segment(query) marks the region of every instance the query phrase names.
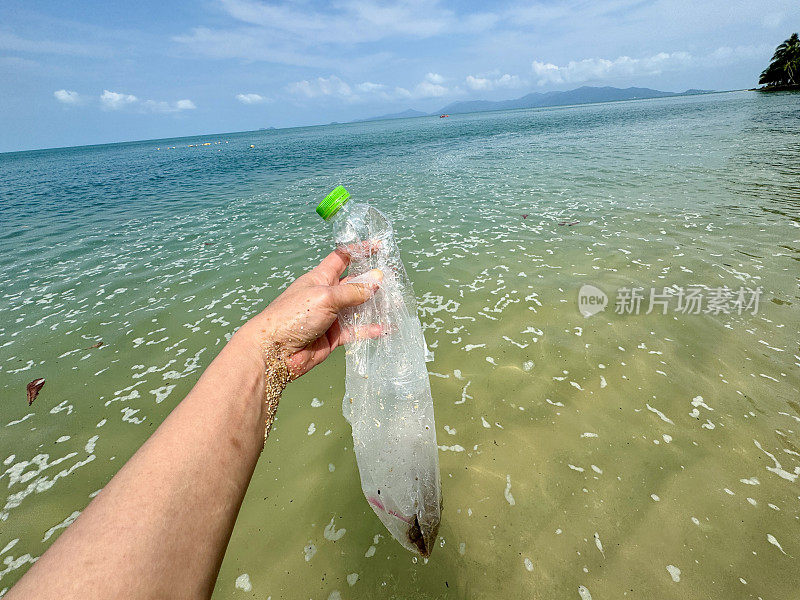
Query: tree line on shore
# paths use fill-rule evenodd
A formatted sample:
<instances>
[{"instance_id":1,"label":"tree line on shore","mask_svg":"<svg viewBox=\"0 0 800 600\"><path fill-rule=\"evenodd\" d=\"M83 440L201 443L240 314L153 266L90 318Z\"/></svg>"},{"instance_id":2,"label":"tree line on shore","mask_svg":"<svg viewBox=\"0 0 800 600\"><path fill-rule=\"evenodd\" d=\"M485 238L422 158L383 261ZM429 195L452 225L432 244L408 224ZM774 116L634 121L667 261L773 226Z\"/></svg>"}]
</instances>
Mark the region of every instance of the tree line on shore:
<instances>
[{"instance_id":1,"label":"tree line on shore","mask_svg":"<svg viewBox=\"0 0 800 600\"><path fill-rule=\"evenodd\" d=\"M761 90L800 89L800 41L798 33L794 33L777 47L769 65L760 75L759 84L764 86Z\"/></svg>"}]
</instances>

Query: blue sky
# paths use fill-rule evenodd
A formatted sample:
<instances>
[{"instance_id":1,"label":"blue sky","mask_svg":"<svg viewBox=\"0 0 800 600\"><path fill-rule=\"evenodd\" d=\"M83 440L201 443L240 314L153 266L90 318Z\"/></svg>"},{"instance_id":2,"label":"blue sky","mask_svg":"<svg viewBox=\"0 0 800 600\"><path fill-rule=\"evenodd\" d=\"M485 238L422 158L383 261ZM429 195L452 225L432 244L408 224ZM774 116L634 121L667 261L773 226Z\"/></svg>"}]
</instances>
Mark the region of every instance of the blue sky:
<instances>
[{"instance_id":1,"label":"blue sky","mask_svg":"<svg viewBox=\"0 0 800 600\"><path fill-rule=\"evenodd\" d=\"M800 27L800 3L796 0L704 0L700 1L630 0L511 2L337 0L332 2L244 0L101 2L86 0L78 2L4 0L0 6L0 151L75 145L344 121L412 108L432 112L457 99L506 99L534 91L570 89L584 85L640 86L675 91L691 88L732 89L753 86L777 44Z\"/></svg>"}]
</instances>

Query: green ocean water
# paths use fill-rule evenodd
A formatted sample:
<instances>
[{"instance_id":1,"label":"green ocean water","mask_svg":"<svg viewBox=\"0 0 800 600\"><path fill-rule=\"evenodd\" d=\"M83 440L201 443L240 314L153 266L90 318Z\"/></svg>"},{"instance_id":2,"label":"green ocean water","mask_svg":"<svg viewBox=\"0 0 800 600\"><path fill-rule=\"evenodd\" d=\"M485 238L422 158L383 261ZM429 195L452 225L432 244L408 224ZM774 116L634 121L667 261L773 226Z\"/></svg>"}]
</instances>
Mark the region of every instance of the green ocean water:
<instances>
[{"instance_id":1,"label":"green ocean water","mask_svg":"<svg viewBox=\"0 0 800 600\"><path fill-rule=\"evenodd\" d=\"M343 182L357 199L371 201L393 220L434 361L429 363L440 451L444 511L438 546L428 561L415 558L389 537L361 494L348 422L341 415L345 365L341 351L285 391L276 425L245 499L215 590L215 598L737 598L790 599L800 588L800 159L800 97L796 94L737 93L259 132L0 155L0 595L15 582L184 396L233 331L331 249L330 233L313 208L332 187ZM617 315L613 307L619 288L700 289L706 298L721 287L760 289L758 310L685 314L673 309ZM578 311L578 290L588 283L609 295L607 310L587 318ZM29 408L24 386L40 376L48 382Z\"/></svg>"}]
</instances>

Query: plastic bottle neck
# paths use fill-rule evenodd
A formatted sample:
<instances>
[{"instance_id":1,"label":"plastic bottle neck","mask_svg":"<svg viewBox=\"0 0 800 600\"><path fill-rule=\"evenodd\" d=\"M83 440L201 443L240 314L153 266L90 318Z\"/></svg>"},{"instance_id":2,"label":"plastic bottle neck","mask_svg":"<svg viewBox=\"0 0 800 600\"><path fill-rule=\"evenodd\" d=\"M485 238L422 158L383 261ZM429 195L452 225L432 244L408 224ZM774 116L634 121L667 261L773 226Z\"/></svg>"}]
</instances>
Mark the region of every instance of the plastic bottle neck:
<instances>
[{"instance_id":1,"label":"plastic bottle neck","mask_svg":"<svg viewBox=\"0 0 800 600\"><path fill-rule=\"evenodd\" d=\"M339 208L335 214L330 217L327 221L329 224L333 224L340 223L346 221L351 209L352 204L349 200L348 202L346 202Z\"/></svg>"}]
</instances>

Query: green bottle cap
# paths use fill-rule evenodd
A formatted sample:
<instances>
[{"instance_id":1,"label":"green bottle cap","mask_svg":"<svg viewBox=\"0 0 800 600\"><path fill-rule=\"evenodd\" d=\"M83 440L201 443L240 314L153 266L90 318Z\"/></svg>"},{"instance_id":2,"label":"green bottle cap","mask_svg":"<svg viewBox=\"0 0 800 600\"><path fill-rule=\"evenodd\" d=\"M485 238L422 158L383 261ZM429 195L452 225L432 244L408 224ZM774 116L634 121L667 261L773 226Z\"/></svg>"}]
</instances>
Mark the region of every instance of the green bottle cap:
<instances>
[{"instance_id":1,"label":"green bottle cap","mask_svg":"<svg viewBox=\"0 0 800 600\"><path fill-rule=\"evenodd\" d=\"M343 186L339 185L333 191L329 193L316 209L316 212L326 221L333 217L348 200L350 195Z\"/></svg>"}]
</instances>

